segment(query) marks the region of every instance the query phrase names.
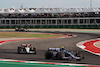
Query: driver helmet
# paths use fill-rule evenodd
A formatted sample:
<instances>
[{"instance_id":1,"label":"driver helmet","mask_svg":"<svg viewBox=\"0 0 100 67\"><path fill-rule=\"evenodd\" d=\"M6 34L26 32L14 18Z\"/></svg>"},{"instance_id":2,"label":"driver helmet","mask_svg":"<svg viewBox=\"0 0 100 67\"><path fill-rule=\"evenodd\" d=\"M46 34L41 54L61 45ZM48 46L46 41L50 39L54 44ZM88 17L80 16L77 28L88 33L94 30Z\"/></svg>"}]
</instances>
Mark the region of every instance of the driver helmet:
<instances>
[{"instance_id":1,"label":"driver helmet","mask_svg":"<svg viewBox=\"0 0 100 67\"><path fill-rule=\"evenodd\" d=\"M64 47L65 46L60 47L63 49Z\"/></svg>"},{"instance_id":2,"label":"driver helmet","mask_svg":"<svg viewBox=\"0 0 100 67\"><path fill-rule=\"evenodd\" d=\"M27 42L26 44L28 44Z\"/></svg>"}]
</instances>

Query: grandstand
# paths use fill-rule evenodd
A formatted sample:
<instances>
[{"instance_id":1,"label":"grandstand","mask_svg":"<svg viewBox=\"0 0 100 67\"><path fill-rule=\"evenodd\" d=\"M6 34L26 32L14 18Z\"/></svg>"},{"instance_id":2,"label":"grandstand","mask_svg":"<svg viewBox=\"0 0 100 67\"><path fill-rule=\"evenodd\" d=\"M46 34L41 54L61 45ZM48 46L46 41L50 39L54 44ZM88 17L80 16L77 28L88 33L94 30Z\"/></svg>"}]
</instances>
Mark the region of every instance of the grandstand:
<instances>
[{"instance_id":1,"label":"grandstand","mask_svg":"<svg viewBox=\"0 0 100 67\"><path fill-rule=\"evenodd\" d=\"M86 27L89 28L100 28L99 26L100 24L100 8L23 8L19 9L12 8L8 9L0 9L0 27L10 27L8 26L17 27L15 26L22 27L27 27L27 26L31 28L35 27L37 28L42 26L42 27L47 28L51 28L51 27L55 28L59 27L57 28L63 28L63 27L67 28L71 26L73 29L73 27L77 27L77 28L81 26L81 27L86 28Z\"/></svg>"}]
</instances>

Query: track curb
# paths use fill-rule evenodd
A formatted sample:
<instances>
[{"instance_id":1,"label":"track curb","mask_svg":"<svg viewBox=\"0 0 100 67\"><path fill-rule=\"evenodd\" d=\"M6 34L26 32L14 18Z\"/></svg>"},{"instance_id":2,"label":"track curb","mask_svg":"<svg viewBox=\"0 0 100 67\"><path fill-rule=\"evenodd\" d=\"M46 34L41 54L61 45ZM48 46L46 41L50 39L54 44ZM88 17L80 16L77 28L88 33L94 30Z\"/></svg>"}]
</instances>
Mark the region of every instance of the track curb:
<instances>
[{"instance_id":1,"label":"track curb","mask_svg":"<svg viewBox=\"0 0 100 67\"><path fill-rule=\"evenodd\" d=\"M10 40L4 40L0 41L0 45L7 42L16 41L29 40L33 40L46 39L50 39L63 38L67 38L76 37L77 35L65 34L52 33L44 33L42 34L47 34L60 35L64 35L66 36L56 37L42 38L30 38L26 39L28 38L24 39L20 39Z\"/></svg>"},{"instance_id":2,"label":"track curb","mask_svg":"<svg viewBox=\"0 0 100 67\"><path fill-rule=\"evenodd\" d=\"M97 42L97 41L100 41L100 38L97 38L97 39L85 40L85 41L82 41L76 44L76 46L88 52L92 53L92 54L99 55L100 56L100 48L99 47L97 47L94 45L96 41ZM88 43L89 45L93 47L89 49L89 48L87 49L87 46L86 45ZM92 49L95 48L95 50ZM99 50L98 52L96 50ZM88 46L89 47L89 46Z\"/></svg>"}]
</instances>

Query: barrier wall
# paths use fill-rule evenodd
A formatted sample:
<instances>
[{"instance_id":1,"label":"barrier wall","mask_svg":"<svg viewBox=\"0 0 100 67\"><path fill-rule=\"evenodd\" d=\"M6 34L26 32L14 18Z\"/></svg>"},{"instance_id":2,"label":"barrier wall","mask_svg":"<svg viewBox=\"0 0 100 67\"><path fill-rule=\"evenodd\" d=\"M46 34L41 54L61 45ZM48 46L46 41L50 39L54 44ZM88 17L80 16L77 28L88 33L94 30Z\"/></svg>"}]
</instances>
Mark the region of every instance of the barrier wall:
<instances>
[{"instance_id":1,"label":"barrier wall","mask_svg":"<svg viewBox=\"0 0 100 67\"><path fill-rule=\"evenodd\" d=\"M31 28L29 29L40 28L49 28L47 29L52 28L53 30L53 28L57 29L61 28L70 29L100 29L100 26L94 25L79 25L81 26L77 25L60 25L54 26L56 25L49 25L51 26L47 25L43 25L39 26L41 25L38 25L34 26L0 26L0 29L13 29L17 27L20 28L29 28L27 29Z\"/></svg>"}]
</instances>

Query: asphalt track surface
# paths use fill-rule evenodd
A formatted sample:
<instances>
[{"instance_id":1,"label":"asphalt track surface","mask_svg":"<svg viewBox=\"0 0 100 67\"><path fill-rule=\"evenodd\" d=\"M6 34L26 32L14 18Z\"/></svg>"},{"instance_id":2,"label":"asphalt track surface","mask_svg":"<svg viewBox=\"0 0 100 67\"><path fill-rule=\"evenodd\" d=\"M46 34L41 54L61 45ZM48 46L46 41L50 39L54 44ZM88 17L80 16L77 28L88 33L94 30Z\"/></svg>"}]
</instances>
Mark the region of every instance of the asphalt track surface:
<instances>
[{"instance_id":1,"label":"asphalt track surface","mask_svg":"<svg viewBox=\"0 0 100 67\"><path fill-rule=\"evenodd\" d=\"M74 63L81 64L79 63L84 64L100 64L100 56L97 56L83 50L77 47L76 46L77 43L81 41L92 39L99 38L100 36L100 34L97 34L83 33L67 32L63 33L64 32L60 33L62 32L57 32L55 33L68 34L75 34L79 36L71 38L66 38L52 39L48 39L34 40L18 41L3 43L5 44L0 45L0 58L11 59L23 60L27 60L34 61L32 60L37 61L42 61L55 62L70 63ZM73 51L79 51L84 55L85 59L80 61L72 60L55 60L51 59L49 60L45 59L45 56L44 55L48 48L52 47L56 48L57 47L61 47L62 45L67 49L70 51L72 50ZM25 42L32 44L32 46L33 46L37 48L37 52L36 56L35 54L17 54L17 47L21 45L23 43L27 43ZM45 33L44 31L43 33Z\"/></svg>"}]
</instances>

